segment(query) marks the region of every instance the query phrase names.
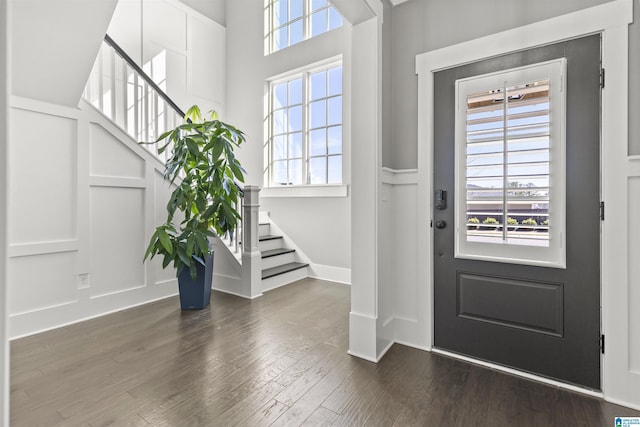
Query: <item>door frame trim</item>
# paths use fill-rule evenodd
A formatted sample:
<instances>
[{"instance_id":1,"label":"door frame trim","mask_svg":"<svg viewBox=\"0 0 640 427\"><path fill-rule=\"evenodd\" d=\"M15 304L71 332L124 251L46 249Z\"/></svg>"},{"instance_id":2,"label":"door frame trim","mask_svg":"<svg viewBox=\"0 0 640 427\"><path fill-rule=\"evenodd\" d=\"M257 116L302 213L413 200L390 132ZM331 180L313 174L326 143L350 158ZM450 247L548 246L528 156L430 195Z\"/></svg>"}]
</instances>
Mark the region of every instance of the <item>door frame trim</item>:
<instances>
[{"instance_id":1,"label":"door frame trim","mask_svg":"<svg viewBox=\"0 0 640 427\"><path fill-rule=\"evenodd\" d=\"M619 156L607 156L607 152L628 152L628 26L633 20L633 0L615 0L604 4L502 32L424 53L416 56L416 70L418 81L418 211L426 214L418 216L418 260L429 260L418 265L418 283L427 288L424 293L427 297L419 302L419 318L424 320L423 329L428 351L433 348L434 323L433 296L433 230L429 225L433 217L433 152L434 148L433 95L434 72L510 53L598 33L602 34L602 62L607 71L607 87L602 93L601 166L602 197L605 201L619 183L614 162L619 161ZM618 224L610 229L603 224L601 238L601 285L602 331L628 330L627 317L614 315L619 308L612 296L621 292L614 287L619 278L612 241L626 230L626 225ZM640 400L631 393L621 394L620 386L625 384L624 371L616 368L611 356L607 359L603 354L601 361L602 389L605 399L633 407L640 407ZM608 151L602 149L605 140ZM608 346L612 343L608 333ZM612 348L618 348L614 343Z\"/></svg>"}]
</instances>

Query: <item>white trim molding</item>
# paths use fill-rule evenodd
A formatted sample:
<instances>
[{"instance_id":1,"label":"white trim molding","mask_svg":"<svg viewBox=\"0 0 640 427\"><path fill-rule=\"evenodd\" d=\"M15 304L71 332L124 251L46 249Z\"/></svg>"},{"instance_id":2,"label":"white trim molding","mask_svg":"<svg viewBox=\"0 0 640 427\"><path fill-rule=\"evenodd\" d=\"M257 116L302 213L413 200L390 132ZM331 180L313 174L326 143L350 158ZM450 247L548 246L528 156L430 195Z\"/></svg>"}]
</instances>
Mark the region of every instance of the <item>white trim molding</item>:
<instances>
[{"instance_id":1,"label":"white trim molding","mask_svg":"<svg viewBox=\"0 0 640 427\"><path fill-rule=\"evenodd\" d=\"M264 198L270 198L313 197L348 197L348 185L303 185L301 186L264 187L263 186L260 196Z\"/></svg>"},{"instance_id":2,"label":"white trim molding","mask_svg":"<svg viewBox=\"0 0 640 427\"><path fill-rule=\"evenodd\" d=\"M418 169L404 169L398 170L386 167L382 167L381 175L383 184L396 185L413 185L417 184L418 176Z\"/></svg>"},{"instance_id":3,"label":"white trim molding","mask_svg":"<svg viewBox=\"0 0 640 427\"><path fill-rule=\"evenodd\" d=\"M633 19L633 0L616 0L596 6L503 32L421 54L416 57L416 71L418 75L418 176L419 212L432 212L433 132L433 74L437 71L480 60L595 33L602 33L602 62L607 71L607 84L602 96L602 148L602 168L601 175L604 200L616 209L610 209L602 230L602 283L603 331L606 335L607 350L602 359L603 395L606 400L633 407L640 407L640 346L630 346L631 337L640 335L639 325L631 325L633 312L640 303L640 292L633 293L630 284L640 272L631 269L631 254L640 252L640 235L629 235L629 209L635 210L640 203L635 199L629 204L631 179L635 177L631 159L628 155L628 25ZM420 292L427 296L419 301L419 329L425 335L413 337L415 342L426 342L429 349L433 344L433 235L429 225L430 215L422 215L418 220L418 260L431 260L420 264L418 273ZM528 378L543 380L529 374ZM627 251L626 256L621 256L621 251ZM511 372L524 376L520 371Z\"/></svg>"}]
</instances>

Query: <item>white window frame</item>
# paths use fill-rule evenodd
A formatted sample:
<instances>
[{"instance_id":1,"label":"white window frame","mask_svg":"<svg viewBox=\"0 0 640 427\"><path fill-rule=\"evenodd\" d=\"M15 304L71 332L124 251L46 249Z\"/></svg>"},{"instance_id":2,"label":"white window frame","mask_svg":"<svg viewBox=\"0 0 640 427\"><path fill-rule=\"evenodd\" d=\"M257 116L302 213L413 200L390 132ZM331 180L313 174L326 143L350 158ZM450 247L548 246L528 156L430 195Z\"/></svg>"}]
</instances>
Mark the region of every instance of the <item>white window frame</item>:
<instances>
[{"instance_id":1,"label":"white window frame","mask_svg":"<svg viewBox=\"0 0 640 427\"><path fill-rule=\"evenodd\" d=\"M334 58L324 61L288 74L279 76L267 81L267 92L266 117L264 157L264 188L261 195L267 197L286 197L347 197L347 189L345 181L345 71L342 57ZM340 126L342 130L341 141L342 147L340 155L342 160L341 165L342 183L309 184L308 162L311 157L309 153L310 126L309 121L309 106L311 102L308 85L310 76L315 73L332 69L338 67L342 67L342 92L338 95L326 95L325 100L338 96L342 96L342 114L340 124L325 124L325 128ZM302 184L282 185L273 181L273 140L274 136L273 123L274 100L273 93L273 87L300 78L302 78ZM325 158L332 156L327 152Z\"/></svg>"},{"instance_id":2,"label":"white window frame","mask_svg":"<svg viewBox=\"0 0 640 427\"><path fill-rule=\"evenodd\" d=\"M312 0L303 0L303 5L302 16L290 19L276 28L274 17L275 13L274 6L274 0L264 0L264 54L268 55L287 48L314 37L312 34L312 18L314 14L326 10L327 12L327 24L325 30L315 36L334 30L344 25L344 18L333 4L328 0L327 5L316 9L312 9ZM291 44L291 33L290 28L292 24L299 21L302 23L302 39L295 43ZM278 48L275 45L275 33L280 29L288 26L287 35L287 42L285 46ZM341 23L334 28L330 28L330 18L332 9L341 17Z\"/></svg>"},{"instance_id":3,"label":"white window frame","mask_svg":"<svg viewBox=\"0 0 640 427\"><path fill-rule=\"evenodd\" d=\"M566 91L566 58L555 60L498 72L457 80L455 84L456 88L455 155L455 257L457 258L561 268L566 268ZM512 86L529 81L550 80L550 140L550 207L553 217L549 232L549 247L542 247L468 241L467 236L467 216L466 195L467 191L466 168L467 120L466 105L466 95L505 86Z\"/></svg>"}]
</instances>

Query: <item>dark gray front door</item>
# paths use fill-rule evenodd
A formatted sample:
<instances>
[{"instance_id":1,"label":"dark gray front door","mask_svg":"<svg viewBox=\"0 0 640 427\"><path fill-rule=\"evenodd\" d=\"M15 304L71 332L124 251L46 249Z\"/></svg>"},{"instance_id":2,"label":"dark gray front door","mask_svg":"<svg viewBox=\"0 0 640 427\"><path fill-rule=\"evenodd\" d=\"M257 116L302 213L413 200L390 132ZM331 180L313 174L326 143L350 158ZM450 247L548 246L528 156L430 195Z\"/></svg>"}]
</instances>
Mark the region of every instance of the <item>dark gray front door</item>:
<instances>
[{"instance_id":1,"label":"dark gray front door","mask_svg":"<svg viewBox=\"0 0 640 427\"><path fill-rule=\"evenodd\" d=\"M435 128L434 189L446 191L447 205L445 209L434 209L434 344L437 348L594 389L600 389L600 179L600 35L595 35L511 54L439 72L434 75ZM454 209L456 165L454 152L456 80L553 60L566 57L566 226L563 230L566 247L566 268L455 257L454 251L455 227ZM480 237L500 234L505 228L524 239L544 238L552 215L545 211L545 202L530 202L526 214L510 207L514 213L492 214L489 204L470 213L466 226ZM518 182L505 181L505 198L513 196L514 200L544 198L545 191L535 172L534 150L527 156L532 173ZM469 182L462 188L473 197L491 197L493 190Z\"/></svg>"}]
</instances>

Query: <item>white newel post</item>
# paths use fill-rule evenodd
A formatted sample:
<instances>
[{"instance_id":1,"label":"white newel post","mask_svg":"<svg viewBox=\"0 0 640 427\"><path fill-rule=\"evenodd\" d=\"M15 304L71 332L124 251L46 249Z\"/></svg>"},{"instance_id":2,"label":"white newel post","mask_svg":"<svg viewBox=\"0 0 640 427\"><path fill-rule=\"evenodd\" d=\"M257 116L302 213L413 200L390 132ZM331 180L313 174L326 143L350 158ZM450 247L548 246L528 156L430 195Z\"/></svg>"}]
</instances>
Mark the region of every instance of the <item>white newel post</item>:
<instances>
[{"instance_id":1,"label":"white newel post","mask_svg":"<svg viewBox=\"0 0 640 427\"><path fill-rule=\"evenodd\" d=\"M260 187L248 185L244 187L243 224L242 257L242 282L243 294L254 298L262 295L261 288L261 254L258 246L259 238L259 197Z\"/></svg>"}]
</instances>

